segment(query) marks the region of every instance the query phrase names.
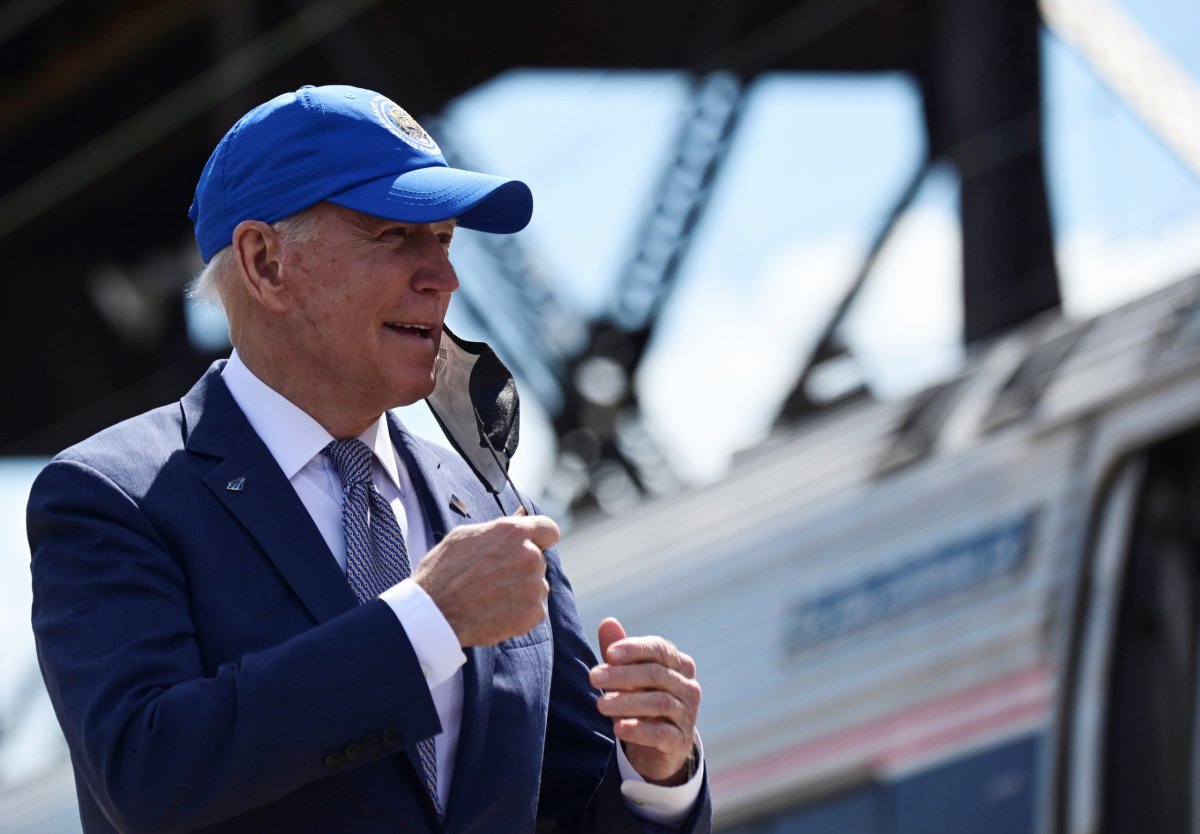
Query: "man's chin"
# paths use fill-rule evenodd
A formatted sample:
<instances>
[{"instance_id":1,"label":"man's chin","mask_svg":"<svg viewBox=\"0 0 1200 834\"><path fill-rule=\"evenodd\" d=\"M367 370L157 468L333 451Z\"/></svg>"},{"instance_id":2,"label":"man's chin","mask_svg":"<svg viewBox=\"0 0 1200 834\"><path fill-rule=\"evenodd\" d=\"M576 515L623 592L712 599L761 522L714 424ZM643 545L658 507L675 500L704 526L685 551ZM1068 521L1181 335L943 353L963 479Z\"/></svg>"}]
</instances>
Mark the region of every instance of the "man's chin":
<instances>
[{"instance_id":1,"label":"man's chin","mask_svg":"<svg viewBox=\"0 0 1200 834\"><path fill-rule=\"evenodd\" d=\"M394 398L394 402L388 409L412 405L428 397L434 391L436 380L432 371L427 382L413 383L404 385L402 393Z\"/></svg>"}]
</instances>

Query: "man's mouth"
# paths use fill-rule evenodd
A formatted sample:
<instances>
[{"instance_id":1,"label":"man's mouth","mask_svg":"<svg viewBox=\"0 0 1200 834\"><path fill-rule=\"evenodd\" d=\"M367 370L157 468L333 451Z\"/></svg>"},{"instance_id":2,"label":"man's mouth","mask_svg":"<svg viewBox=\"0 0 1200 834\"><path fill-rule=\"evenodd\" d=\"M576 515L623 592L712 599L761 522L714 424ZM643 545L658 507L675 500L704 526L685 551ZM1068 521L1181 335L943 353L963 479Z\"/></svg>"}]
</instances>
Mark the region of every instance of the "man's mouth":
<instances>
[{"instance_id":1,"label":"man's mouth","mask_svg":"<svg viewBox=\"0 0 1200 834\"><path fill-rule=\"evenodd\" d=\"M383 327L398 333L427 340L431 339L433 332L433 328L427 325L419 324L396 322L385 322Z\"/></svg>"}]
</instances>

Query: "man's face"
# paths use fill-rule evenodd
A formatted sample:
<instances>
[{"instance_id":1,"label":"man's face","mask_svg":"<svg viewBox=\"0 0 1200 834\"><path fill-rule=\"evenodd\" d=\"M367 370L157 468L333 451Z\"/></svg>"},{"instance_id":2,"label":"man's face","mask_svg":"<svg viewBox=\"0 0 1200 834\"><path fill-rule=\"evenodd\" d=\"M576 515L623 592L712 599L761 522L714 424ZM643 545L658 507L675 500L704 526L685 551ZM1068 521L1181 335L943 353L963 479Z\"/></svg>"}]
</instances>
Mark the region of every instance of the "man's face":
<instances>
[{"instance_id":1,"label":"man's face","mask_svg":"<svg viewBox=\"0 0 1200 834\"><path fill-rule=\"evenodd\" d=\"M316 392L326 404L351 416L377 414L394 406L410 404L430 394L434 384L434 363L451 294L458 288L458 280L447 256L456 221L451 220L430 224L408 224L369 216L325 202L314 207L315 235L308 241L283 245L284 280L291 300L287 342L295 358L287 360L301 384Z\"/></svg>"}]
</instances>

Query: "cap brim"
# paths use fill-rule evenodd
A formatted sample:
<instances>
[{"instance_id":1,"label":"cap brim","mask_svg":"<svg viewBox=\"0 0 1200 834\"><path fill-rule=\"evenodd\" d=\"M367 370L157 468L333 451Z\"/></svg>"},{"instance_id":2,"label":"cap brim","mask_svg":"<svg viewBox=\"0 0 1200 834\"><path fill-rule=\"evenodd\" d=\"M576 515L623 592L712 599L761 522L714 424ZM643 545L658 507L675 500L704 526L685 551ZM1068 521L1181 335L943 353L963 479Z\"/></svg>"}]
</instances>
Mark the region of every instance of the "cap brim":
<instances>
[{"instance_id":1,"label":"cap brim","mask_svg":"<svg viewBox=\"0 0 1200 834\"><path fill-rule=\"evenodd\" d=\"M455 218L462 227L490 233L515 233L527 226L532 214L532 193L524 182L437 165L406 172L398 177L388 177L372 181L327 198L329 202L374 216L405 222L426 223Z\"/></svg>"}]
</instances>

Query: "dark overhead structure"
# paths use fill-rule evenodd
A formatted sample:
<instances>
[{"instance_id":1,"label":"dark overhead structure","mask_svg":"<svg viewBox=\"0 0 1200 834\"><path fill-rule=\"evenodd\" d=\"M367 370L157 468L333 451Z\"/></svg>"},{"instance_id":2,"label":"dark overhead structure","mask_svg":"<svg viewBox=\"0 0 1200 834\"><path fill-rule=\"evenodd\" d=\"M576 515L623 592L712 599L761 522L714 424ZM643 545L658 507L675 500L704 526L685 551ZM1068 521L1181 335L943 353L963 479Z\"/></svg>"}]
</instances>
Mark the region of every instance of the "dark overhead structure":
<instances>
[{"instance_id":1,"label":"dark overhead structure","mask_svg":"<svg viewBox=\"0 0 1200 834\"><path fill-rule=\"evenodd\" d=\"M559 498L577 507L618 507L631 495L670 489L674 481L638 417L635 378L739 121L744 90L763 71L908 71L924 95L929 158L878 237L861 279L932 161L950 161L960 175L966 341L986 338L1059 303L1042 166L1038 16L1034 0L749 0L577 3L408 3L380 0L17 0L0 9L0 137L6 163L0 170L0 239L11 295L0 316L0 352L9 407L0 413L0 453L46 455L118 419L178 396L212 359L187 339L181 289L197 267L186 212L194 181L215 141L242 112L269 96L304 83L344 82L384 90L415 114L436 114L448 101L511 67L668 69L692 75L693 106L677 140L607 313L585 322L555 295L552 281L530 274L519 238L491 244L496 292L516 292L545 312L528 343L498 346L521 369L520 352L532 352L541 377L532 390L547 403L562 445L561 466L572 486ZM780 423L796 422L823 405L807 393L808 370L782 406ZM838 317L830 323L814 359L838 355ZM487 324L485 304L475 312Z\"/></svg>"}]
</instances>

